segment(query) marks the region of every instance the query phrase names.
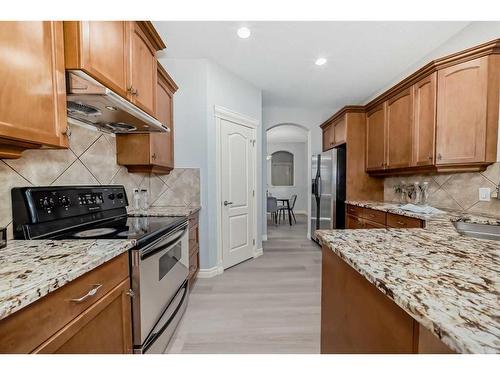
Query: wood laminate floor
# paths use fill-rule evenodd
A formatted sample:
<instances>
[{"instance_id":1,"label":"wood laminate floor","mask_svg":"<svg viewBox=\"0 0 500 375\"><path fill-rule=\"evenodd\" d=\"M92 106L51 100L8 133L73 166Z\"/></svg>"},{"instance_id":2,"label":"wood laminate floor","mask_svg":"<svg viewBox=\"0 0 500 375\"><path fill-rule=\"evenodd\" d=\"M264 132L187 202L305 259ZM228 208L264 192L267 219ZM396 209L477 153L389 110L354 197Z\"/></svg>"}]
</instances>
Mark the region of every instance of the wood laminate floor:
<instances>
[{"instance_id":1,"label":"wood laminate floor","mask_svg":"<svg viewBox=\"0 0 500 375\"><path fill-rule=\"evenodd\" d=\"M320 247L306 238L306 215L297 215L298 224L291 227L286 223L274 228L273 223L268 223L268 240L263 243L264 254L258 258L249 260L224 271L224 274L208 279L198 279L191 293L187 310L168 348L166 353L320 353L320 291L321 257Z\"/></svg>"}]
</instances>

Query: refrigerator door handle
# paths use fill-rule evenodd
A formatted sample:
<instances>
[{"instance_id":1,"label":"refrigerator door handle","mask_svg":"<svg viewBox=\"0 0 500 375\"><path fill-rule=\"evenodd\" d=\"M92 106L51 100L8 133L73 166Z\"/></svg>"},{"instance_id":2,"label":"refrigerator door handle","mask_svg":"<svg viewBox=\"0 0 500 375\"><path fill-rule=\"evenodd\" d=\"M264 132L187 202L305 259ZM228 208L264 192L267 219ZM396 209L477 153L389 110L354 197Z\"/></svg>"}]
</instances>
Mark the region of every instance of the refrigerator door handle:
<instances>
[{"instance_id":1,"label":"refrigerator door handle","mask_svg":"<svg viewBox=\"0 0 500 375\"><path fill-rule=\"evenodd\" d=\"M317 179L318 180L317 185L317 197L321 197L322 193L322 189L321 178L319 175Z\"/></svg>"}]
</instances>

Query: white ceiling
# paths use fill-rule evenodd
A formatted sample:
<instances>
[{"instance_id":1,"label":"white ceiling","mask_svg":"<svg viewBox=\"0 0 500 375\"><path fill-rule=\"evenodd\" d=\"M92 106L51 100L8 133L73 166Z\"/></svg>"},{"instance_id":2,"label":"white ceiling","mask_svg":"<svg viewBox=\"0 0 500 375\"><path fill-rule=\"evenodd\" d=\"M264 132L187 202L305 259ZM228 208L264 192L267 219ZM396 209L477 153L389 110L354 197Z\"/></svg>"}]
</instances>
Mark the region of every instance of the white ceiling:
<instances>
[{"instance_id":1,"label":"white ceiling","mask_svg":"<svg viewBox=\"0 0 500 375\"><path fill-rule=\"evenodd\" d=\"M298 106L306 108L329 108L336 109L347 104L363 104L365 100L394 80L422 58L466 26L469 22L412 22L284 21L259 22L215 21L162 21L153 23L166 42L167 48L163 56L174 58L209 58L263 90L263 106ZM239 39L236 34L237 27L248 26L252 32L249 39ZM328 58L328 63L319 67L313 63L320 56Z\"/></svg>"},{"instance_id":2,"label":"white ceiling","mask_svg":"<svg viewBox=\"0 0 500 375\"><path fill-rule=\"evenodd\" d=\"M307 142L307 131L295 125L284 124L270 129L266 131L267 139L267 143L284 143Z\"/></svg>"}]
</instances>

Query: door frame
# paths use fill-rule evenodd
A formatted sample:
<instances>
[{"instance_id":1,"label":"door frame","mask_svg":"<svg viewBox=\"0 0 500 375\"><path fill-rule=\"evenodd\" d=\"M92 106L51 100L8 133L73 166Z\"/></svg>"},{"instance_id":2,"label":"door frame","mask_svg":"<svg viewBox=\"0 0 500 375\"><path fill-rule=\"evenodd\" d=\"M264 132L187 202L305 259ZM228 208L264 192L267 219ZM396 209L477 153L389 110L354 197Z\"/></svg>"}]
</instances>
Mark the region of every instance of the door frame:
<instances>
[{"instance_id":1,"label":"door frame","mask_svg":"<svg viewBox=\"0 0 500 375\"><path fill-rule=\"evenodd\" d=\"M223 256L222 241L222 213L221 180L221 129L221 119L252 129L253 133L253 138L255 143L253 149L252 160L254 173L253 180L254 187L253 204L253 237L255 242L252 249L254 259L262 254L262 250L257 248L257 227L258 223L257 216L257 136L257 129L259 121L242 114L233 111L223 107L215 105L214 110L216 129L216 196L217 218L217 274L221 274L224 270L222 256Z\"/></svg>"}]
</instances>

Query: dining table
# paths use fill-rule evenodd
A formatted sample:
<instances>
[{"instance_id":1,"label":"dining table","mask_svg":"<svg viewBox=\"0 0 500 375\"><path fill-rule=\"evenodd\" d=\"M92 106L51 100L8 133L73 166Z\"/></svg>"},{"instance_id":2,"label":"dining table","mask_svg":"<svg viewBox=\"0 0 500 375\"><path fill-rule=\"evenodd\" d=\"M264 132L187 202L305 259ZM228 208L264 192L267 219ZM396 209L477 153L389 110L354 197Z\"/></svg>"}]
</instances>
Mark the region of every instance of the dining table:
<instances>
[{"instance_id":1,"label":"dining table","mask_svg":"<svg viewBox=\"0 0 500 375\"><path fill-rule=\"evenodd\" d=\"M285 206L286 206L288 213L289 225L292 226L292 219L290 207L290 199L288 198L276 198L277 202L282 202L284 207Z\"/></svg>"}]
</instances>

